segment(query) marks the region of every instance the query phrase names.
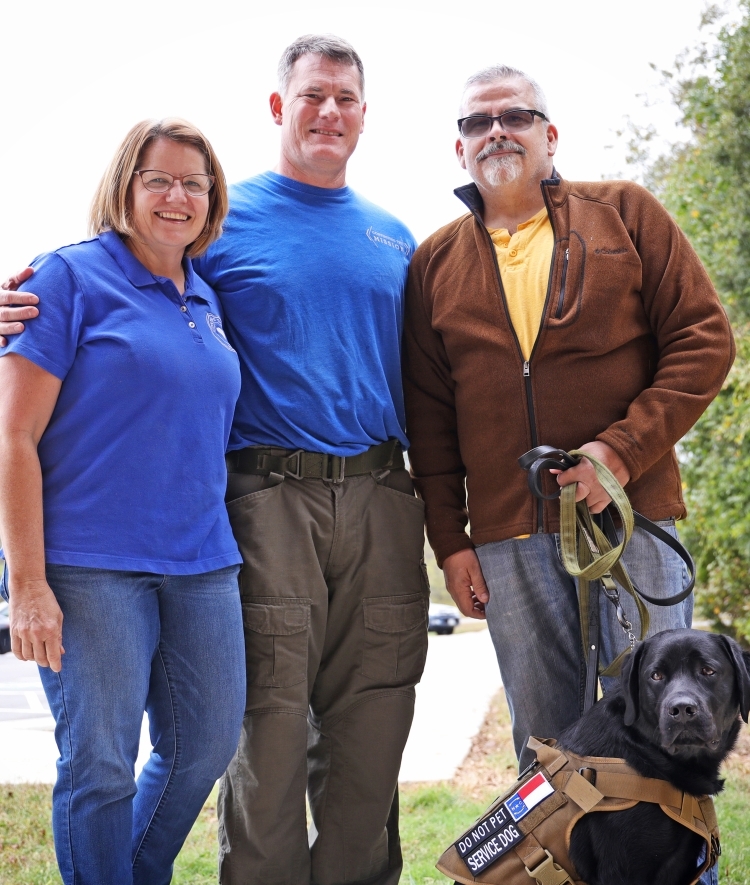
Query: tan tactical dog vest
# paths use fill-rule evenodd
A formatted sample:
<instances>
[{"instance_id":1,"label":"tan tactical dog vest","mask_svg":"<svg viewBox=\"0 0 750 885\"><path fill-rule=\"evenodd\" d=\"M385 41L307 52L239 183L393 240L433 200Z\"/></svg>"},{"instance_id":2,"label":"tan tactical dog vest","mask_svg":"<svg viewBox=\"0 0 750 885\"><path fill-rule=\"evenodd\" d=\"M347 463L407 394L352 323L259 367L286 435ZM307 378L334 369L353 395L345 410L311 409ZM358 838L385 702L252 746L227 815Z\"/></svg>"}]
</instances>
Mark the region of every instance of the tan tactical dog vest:
<instances>
[{"instance_id":1,"label":"tan tactical dog vest","mask_svg":"<svg viewBox=\"0 0 750 885\"><path fill-rule=\"evenodd\" d=\"M541 741L532 737L527 744L537 755L538 764L507 793L493 802L484 815L441 856L437 868L448 877L465 885L484 883L491 885L532 885L534 880L541 885L584 885L568 856L571 832L576 823L584 814L625 810L643 801L659 804L664 813L703 838L706 843L706 860L697 869L691 885L696 884L704 870L715 863L720 851L718 826L712 799L706 796L694 797L677 789L664 780L641 777L623 759L581 756L557 749L553 740Z\"/></svg>"}]
</instances>

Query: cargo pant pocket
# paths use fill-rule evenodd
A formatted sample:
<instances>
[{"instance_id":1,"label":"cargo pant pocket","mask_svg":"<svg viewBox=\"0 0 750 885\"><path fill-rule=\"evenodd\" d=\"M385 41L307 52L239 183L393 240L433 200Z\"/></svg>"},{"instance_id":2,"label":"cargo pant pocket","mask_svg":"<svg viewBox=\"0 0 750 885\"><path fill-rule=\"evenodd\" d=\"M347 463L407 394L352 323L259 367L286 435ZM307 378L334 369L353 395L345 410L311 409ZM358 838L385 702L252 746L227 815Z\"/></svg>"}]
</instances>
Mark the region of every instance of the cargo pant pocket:
<instances>
[{"instance_id":1,"label":"cargo pant pocket","mask_svg":"<svg viewBox=\"0 0 750 885\"><path fill-rule=\"evenodd\" d=\"M409 686L419 681L423 671L427 650L427 598L421 594L405 595L363 599L364 631L364 643L362 665L362 674L369 680L388 685Z\"/></svg>"},{"instance_id":2,"label":"cargo pant pocket","mask_svg":"<svg viewBox=\"0 0 750 885\"><path fill-rule=\"evenodd\" d=\"M303 682L307 676L308 650L308 634L311 600L307 598L259 598L242 604L245 639L248 686L287 687Z\"/></svg>"}]
</instances>

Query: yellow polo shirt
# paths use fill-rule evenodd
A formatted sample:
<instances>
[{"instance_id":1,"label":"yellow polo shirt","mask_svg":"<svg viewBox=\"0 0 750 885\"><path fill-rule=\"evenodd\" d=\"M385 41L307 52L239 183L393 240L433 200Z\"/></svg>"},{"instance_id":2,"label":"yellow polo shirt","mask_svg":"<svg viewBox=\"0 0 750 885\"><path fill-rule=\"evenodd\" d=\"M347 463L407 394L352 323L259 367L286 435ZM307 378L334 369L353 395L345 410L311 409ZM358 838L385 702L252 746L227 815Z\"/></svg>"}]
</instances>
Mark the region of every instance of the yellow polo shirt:
<instances>
[{"instance_id":1,"label":"yellow polo shirt","mask_svg":"<svg viewBox=\"0 0 750 885\"><path fill-rule=\"evenodd\" d=\"M529 220L519 225L518 230L511 236L506 229L489 230L495 248L503 286L510 316L525 360L529 359L540 327L548 286L554 240L554 233L545 207Z\"/></svg>"}]
</instances>

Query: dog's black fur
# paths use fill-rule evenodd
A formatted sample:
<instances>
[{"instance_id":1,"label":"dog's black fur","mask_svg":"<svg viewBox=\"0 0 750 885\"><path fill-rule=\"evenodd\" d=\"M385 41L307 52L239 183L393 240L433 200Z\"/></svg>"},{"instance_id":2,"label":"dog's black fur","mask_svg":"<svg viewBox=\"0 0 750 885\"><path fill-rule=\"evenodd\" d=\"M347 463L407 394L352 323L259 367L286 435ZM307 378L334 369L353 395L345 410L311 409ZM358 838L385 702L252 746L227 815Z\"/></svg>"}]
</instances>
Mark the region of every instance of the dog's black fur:
<instances>
[{"instance_id":1,"label":"dog's black fur","mask_svg":"<svg viewBox=\"0 0 750 885\"><path fill-rule=\"evenodd\" d=\"M690 795L718 794L724 785L718 770L735 744L740 727L740 716L747 723L750 704L750 654L729 637L685 629L663 631L639 645L623 666L621 690L607 694L576 723L558 736L558 745L577 754L623 758L642 776L663 779ZM626 811L588 813L573 828L569 855L582 879L590 885L686 885L694 878L703 840L664 814L658 805L643 802Z\"/></svg>"}]
</instances>

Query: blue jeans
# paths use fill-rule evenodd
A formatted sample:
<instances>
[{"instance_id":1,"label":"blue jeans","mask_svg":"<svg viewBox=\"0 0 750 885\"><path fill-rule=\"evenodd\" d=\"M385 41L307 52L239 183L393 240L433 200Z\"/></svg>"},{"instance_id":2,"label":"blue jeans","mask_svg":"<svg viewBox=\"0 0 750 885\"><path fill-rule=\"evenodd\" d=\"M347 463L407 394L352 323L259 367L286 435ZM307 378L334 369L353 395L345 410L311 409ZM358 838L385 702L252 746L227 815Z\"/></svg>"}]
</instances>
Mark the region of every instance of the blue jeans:
<instances>
[{"instance_id":1,"label":"blue jeans","mask_svg":"<svg viewBox=\"0 0 750 885\"><path fill-rule=\"evenodd\" d=\"M242 618L235 566L204 574L176 576L47 565L47 578L62 609L64 655L60 674L40 667L43 685L56 723L55 737L60 754L53 796L53 826L57 859L65 885L167 885L171 879L173 862L214 784L232 758L238 742L245 704L245 674ZM134 771L144 710L148 715L153 750L136 783Z\"/></svg>"},{"instance_id":2,"label":"blue jeans","mask_svg":"<svg viewBox=\"0 0 750 885\"><path fill-rule=\"evenodd\" d=\"M559 535L538 533L527 538L484 544L476 550L490 594L486 612L512 718L514 743L521 770L535 758L525 744L529 736L554 737L579 718L583 711L585 676L576 584L564 569L560 558ZM686 587L689 575L683 562L675 553L643 530L636 528L622 558L634 584L652 596L669 597ZM628 639L616 619L614 606L602 594L600 606L601 618L600 662L606 666L628 645ZM649 636L662 630L692 625L693 596L681 603L666 608L647 604L650 615ZM632 598L621 589L622 605L638 636L639 620ZM718 864L702 875L700 885L718 885ZM676 537L673 520L658 523ZM612 688L618 680L604 679L604 689Z\"/></svg>"}]
</instances>

